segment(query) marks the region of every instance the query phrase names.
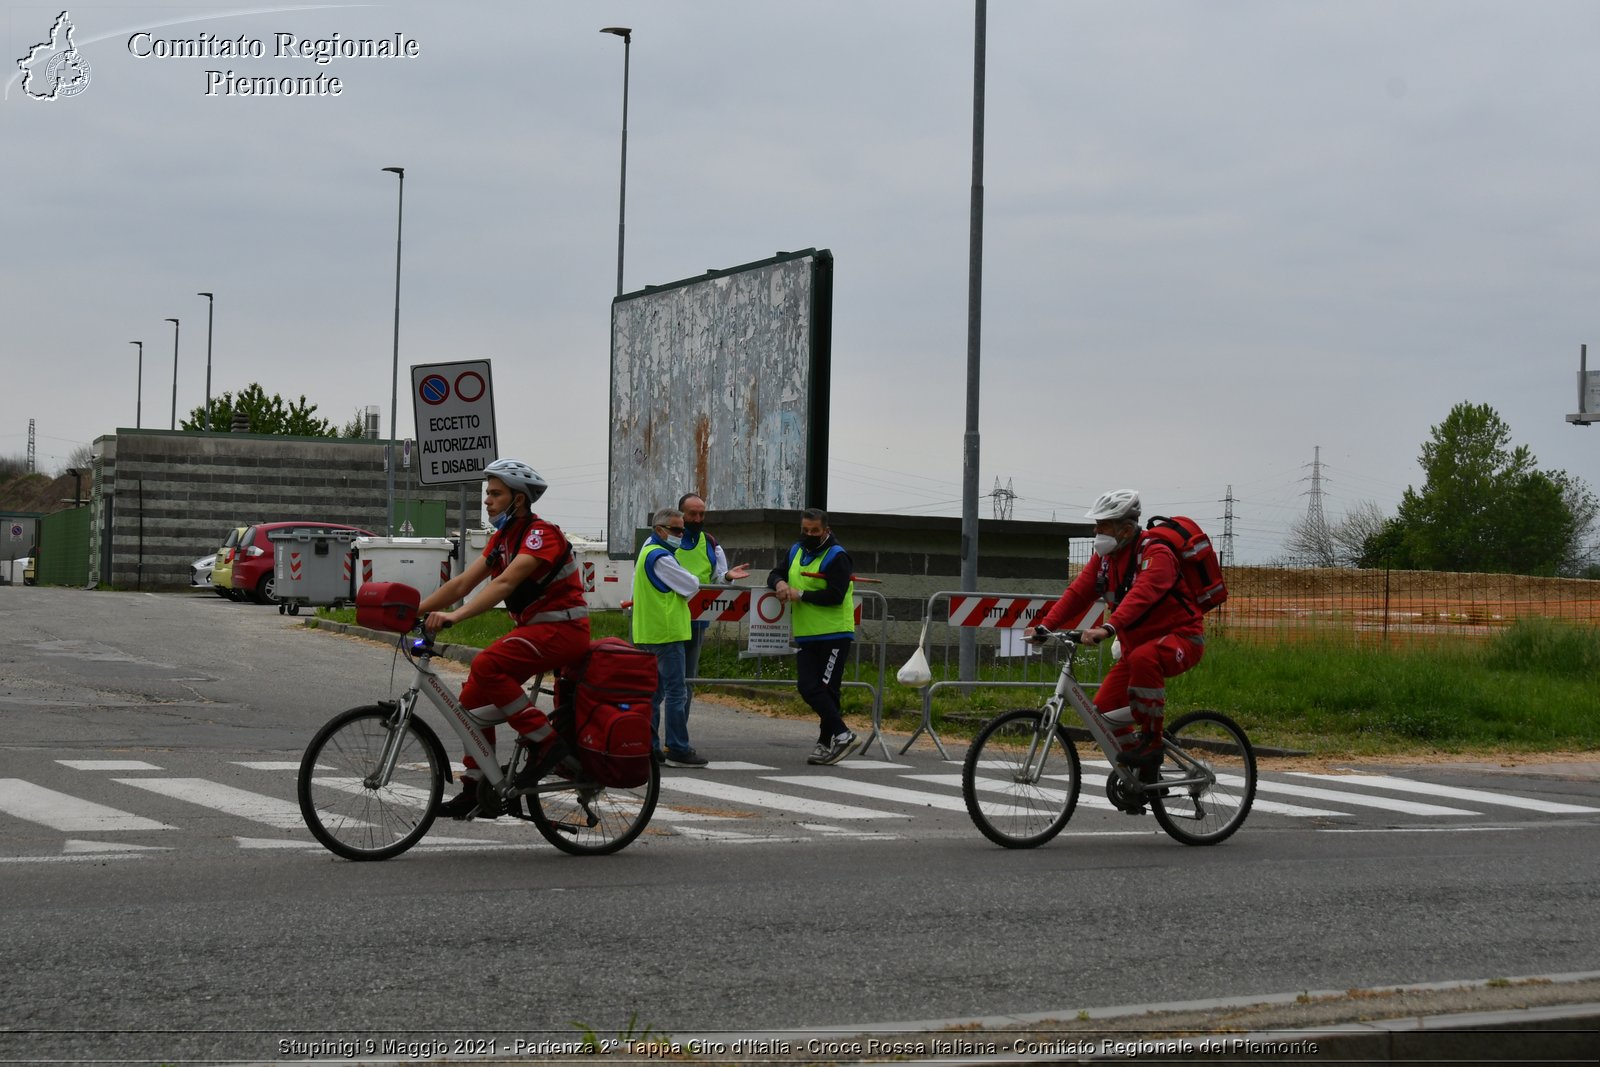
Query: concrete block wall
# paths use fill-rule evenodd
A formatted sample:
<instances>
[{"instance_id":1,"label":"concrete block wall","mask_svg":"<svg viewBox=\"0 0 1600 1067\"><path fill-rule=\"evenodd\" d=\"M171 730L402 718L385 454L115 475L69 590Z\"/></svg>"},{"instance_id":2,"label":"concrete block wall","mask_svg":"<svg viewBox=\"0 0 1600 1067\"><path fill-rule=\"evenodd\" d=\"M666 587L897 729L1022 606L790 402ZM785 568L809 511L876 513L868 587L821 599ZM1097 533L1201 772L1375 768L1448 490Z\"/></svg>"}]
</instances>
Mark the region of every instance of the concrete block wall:
<instances>
[{"instance_id":1,"label":"concrete block wall","mask_svg":"<svg viewBox=\"0 0 1600 1067\"><path fill-rule=\"evenodd\" d=\"M97 464L91 521L91 582L102 587L158 589L188 586L191 561L214 551L231 527L261 522L292 520L318 520L356 526L382 535L387 529L387 477L384 466L385 441L122 429L95 441ZM459 485L424 487L409 483L415 472L396 471L396 499L444 500L451 528L460 528ZM469 525L478 526L481 486L466 482Z\"/></svg>"}]
</instances>

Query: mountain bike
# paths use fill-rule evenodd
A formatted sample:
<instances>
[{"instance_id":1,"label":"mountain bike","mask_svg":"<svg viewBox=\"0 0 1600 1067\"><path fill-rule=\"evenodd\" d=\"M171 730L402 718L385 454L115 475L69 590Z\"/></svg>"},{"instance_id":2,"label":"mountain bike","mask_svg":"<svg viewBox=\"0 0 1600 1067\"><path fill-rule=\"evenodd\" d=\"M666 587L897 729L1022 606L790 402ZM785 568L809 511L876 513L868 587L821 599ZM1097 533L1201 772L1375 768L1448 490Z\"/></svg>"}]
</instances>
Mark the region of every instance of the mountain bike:
<instances>
[{"instance_id":1,"label":"mountain bike","mask_svg":"<svg viewBox=\"0 0 1600 1067\"><path fill-rule=\"evenodd\" d=\"M1165 832L1185 845L1214 845L1226 839L1240 828L1252 807L1257 783L1254 751L1243 729L1229 716L1211 710L1188 713L1165 725L1163 758L1158 768L1142 772L1115 762L1121 747L1115 723L1095 707L1073 675L1074 658L1082 642L1082 630L1049 632L1045 640L1063 645L1061 672L1052 696L1040 708L1006 711L982 726L969 749L962 768L962 790L968 813L985 837L1006 848L1031 848L1048 842L1063 829L1077 805L1083 770L1075 742L1059 720L1070 704L1111 766L1105 792L1116 809L1128 814L1143 814L1147 806Z\"/></svg>"},{"instance_id":2,"label":"mountain bike","mask_svg":"<svg viewBox=\"0 0 1600 1067\"><path fill-rule=\"evenodd\" d=\"M612 854L628 845L644 831L656 807L661 776L652 759L646 782L632 789L601 785L587 774L578 758L570 704L559 679L550 691L542 690L542 675L529 685L535 696L551 691L558 707L551 719L569 754L553 761L519 736L508 764L501 765L488 739L433 668L434 640L418 624L398 639L398 648L416 668L412 684L399 698L347 710L323 725L308 744L299 769L297 794L302 815L313 836L331 852L350 860L380 860L397 856L415 845L430 830L445 783L452 778L451 765L436 732L417 715L420 697L426 697L452 728L485 775L478 785L479 817L507 815L533 823L543 837L561 851L578 855Z\"/></svg>"}]
</instances>

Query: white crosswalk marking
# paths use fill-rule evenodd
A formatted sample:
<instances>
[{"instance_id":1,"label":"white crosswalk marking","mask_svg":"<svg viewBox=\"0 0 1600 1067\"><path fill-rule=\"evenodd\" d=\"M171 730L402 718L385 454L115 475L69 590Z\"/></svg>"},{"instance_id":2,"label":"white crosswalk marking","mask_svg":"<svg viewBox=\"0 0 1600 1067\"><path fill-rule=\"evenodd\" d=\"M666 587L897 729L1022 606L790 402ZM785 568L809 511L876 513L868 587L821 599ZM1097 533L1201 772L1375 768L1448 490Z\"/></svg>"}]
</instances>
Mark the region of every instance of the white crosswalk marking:
<instances>
[{"instance_id":1,"label":"white crosswalk marking","mask_svg":"<svg viewBox=\"0 0 1600 1067\"><path fill-rule=\"evenodd\" d=\"M1294 776L1396 791L1428 795L1477 803L1554 814L1600 814L1600 808L1528 798L1480 790L1417 782L1390 776L1370 775L1337 775L1306 772L1291 772Z\"/></svg>"},{"instance_id":2,"label":"white crosswalk marking","mask_svg":"<svg viewBox=\"0 0 1600 1067\"><path fill-rule=\"evenodd\" d=\"M396 804L419 809L426 808L432 798L427 790L392 782L383 789L383 802ZM359 796L370 792L360 779L349 777L319 777L314 779L314 783L319 786L341 792Z\"/></svg>"},{"instance_id":3,"label":"white crosswalk marking","mask_svg":"<svg viewBox=\"0 0 1600 1067\"><path fill-rule=\"evenodd\" d=\"M55 762L70 769L90 771L94 770L105 771L159 771L161 767L143 760L116 760L112 759L92 760L72 760L62 759Z\"/></svg>"},{"instance_id":4,"label":"white crosswalk marking","mask_svg":"<svg viewBox=\"0 0 1600 1067\"><path fill-rule=\"evenodd\" d=\"M285 830L305 830L304 822L297 803L197 778L118 778L113 781Z\"/></svg>"},{"instance_id":5,"label":"white crosswalk marking","mask_svg":"<svg viewBox=\"0 0 1600 1067\"><path fill-rule=\"evenodd\" d=\"M40 786L23 779L0 779L0 812L63 832L97 832L170 830L175 828L166 824Z\"/></svg>"},{"instance_id":6,"label":"white crosswalk marking","mask_svg":"<svg viewBox=\"0 0 1600 1067\"><path fill-rule=\"evenodd\" d=\"M661 778L662 790L672 790L710 797L730 802L780 810L813 817L838 820L861 820L911 817L906 815L806 799L785 794L747 788L725 783L675 775Z\"/></svg>"},{"instance_id":7,"label":"white crosswalk marking","mask_svg":"<svg viewBox=\"0 0 1600 1067\"><path fill-rule=\"evenodd\" d=\"M1463 809L1372 796L1368 795L1301 786L1262 779L1258 779L1257 792L1273 792L1363 807L1369 807L1406 814L1436 816L1461 815L1474 815L1479 813ZM1218 781L1228 781L1232 784L1242 784L1242 779L1219 775Z\"/></svg>"},{"instance_id":8,"label":"white crosswalk marking","mask_svg":"<svg viewBox=\"0 0 1600 1067\"><path fill-rule=\"evenodd\" d=\"M816 788L922 807L934 807L951 811L966 811L965 802L959 797L951 797L926 791L887 786L874 782L860 782L851 779L822 775L787 777L765 777L767 781L806 788Z\"/></svg>"},{"instance_id":9,"label":"white crosswalk marking","mask_svg":"<svg viewBox=\"0 0 1600 1067\"><path fill-rule=\"evenodd\" d=\"M949 817L966 812L958 764L921 762L920 767L937 773L906 773L918 765L853 759L808 773L790 773L758 763L731 761L706 769L731 772L663 776L662 798L652 820L663 832L721 844L807 842L831 839L899 839L901 834L849 827L873 821ZM1382 774L1326 774L1306 771L1261 775L1254 807L1257 813L1295 818L1354 819L1362 808L1427 819L1456 819L1439 829L1470 830L1459 821L1482 812L1440 802L1464 801L1474 809L1512 809L1546 815L1589 816L1600 814L1600 803L1580 804L1469 787L1437 785ZM319 849L306 835L293 784L300 764L286 761L232 761L231 765L264 772L261 793L200 778L170 778L148 773L101 778L96 772L161 772L163 768L142 760L54 760L74 774L53 783L112 783L205 809L192 822L206 827L205 813L248 820L287 833L281 838L236 837L241 848ZM0 822L12 817L70 835L173 830L178 827L20 778L0 778ZM508 820L481 823L474 838L429 837L421 847L465 850L542 846L524 823ZM68 861L97 856L112 859L159 854L167 849L69 837L59 855L3 856L3 863ZM1105 761L1083 760L1079 808L1113 813L1100 776L1111 771ZM1010 784L1002 773L980 774L979 786L994 817L1003 818ZM355 794L364 791L358 779L329 770L317 779L320 786ZM387 796L391 802L418 808L427 801L427 790L395 788ZM1064 777L1045 775L1044 802L1064 800ZM1080 822L1073 832L1123 835L1156 831L1102 831L1094 821ZM1218 780L1225 788L1241 785L1239 776L1223 773Z\"/></svg>"},{"instance_id":10,"label":"white crosswalk marking","mask_svg":"<svg viewBox=\"0 0 1600 1067\"><path fill-rule=\"evenodd\" d=\"M1258 795L1251 810L1294 817L1335 817L1349 815L1344 812L1285 804L1261 799L1259 795L1260 786L1258 781ZM1080 791L1080 806L1109 810L1117 810L1101 793L1091 793L1086 787ZM906 777L944 784L960 789L961 777L958 773L941 775L911 775ZM1109 764L1101 763L1099 767L1109 772ZM1230 784L1237 785L1242 784L1242 780L1234 779ZM1085 764L1086 769L1093 769L1093 764Z\"/></svg>"}]
</instances>

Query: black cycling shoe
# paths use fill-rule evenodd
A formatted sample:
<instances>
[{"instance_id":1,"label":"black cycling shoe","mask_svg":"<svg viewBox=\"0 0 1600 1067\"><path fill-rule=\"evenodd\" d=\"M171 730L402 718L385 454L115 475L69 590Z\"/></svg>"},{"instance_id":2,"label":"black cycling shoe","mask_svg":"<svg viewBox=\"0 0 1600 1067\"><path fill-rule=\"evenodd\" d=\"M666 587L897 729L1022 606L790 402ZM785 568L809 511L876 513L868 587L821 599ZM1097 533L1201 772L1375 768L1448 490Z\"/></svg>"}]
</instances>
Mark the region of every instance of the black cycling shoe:
<instances>
[{"instance_id":1,"label":"black cycling shoe","mask_svg":"<svg viewBox=\"0 0 1600 1067\"><path fill-rule=\"evenodd\" d=\"M481 810L477 796L477 779L462 779L462 792L449 800L442 800L435 809L435 816L461 820L472 818L484 818L493 819L499 817L500 811L489 812Z\"/></svg>"},{"instance_id":2,"label":"black cycling shoe","mask_svg":"<svg viewBox=\"0 0 1600 1067\"><path fill-rule=\"evenodd\" d=\"M1133 746L1118 753L1116 757L1117 764L1134 769L1138 772L1140 782L1153 783L1159 780L1158 770L1163 757L1163 745L1161 739L1141 735Z\"/></svg>"}]
</instances>

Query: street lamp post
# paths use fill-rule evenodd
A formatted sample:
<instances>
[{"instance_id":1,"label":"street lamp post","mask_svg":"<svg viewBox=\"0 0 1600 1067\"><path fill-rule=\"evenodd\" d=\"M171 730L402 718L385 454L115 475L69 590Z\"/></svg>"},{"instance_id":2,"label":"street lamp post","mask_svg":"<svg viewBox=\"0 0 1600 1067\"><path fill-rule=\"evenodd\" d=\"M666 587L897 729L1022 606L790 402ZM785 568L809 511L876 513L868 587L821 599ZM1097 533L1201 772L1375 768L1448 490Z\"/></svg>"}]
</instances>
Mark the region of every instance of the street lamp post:
<instances>
[{"instance_id":1,"label":"street lamp post","mask_svg":"<svg viewBox=\"0 0 1600 1067\"><path fill-rule=\"evenodd\" d=\"M180 320L176 318L168 318L164 320L173 323L174 327L173 368L173 381L171 415L169 429L176 430L176 406Z\"/></svg>"},{"instance_id":2,"label":"street lamp post","mask_svg":"<svg viewBox=\"0 0 1600 1067\"><path fill-rule=\"evenodd\" d=\"M623 274L625 223L628 101L629 95L629 69L631 54L631 27L605 27L600 32L620 36L624 42L624 74L619 195L619 208L617 274L616 292L619 296L623 291Z\"/></svg>"},{"instance_id":3,"label":"street lamp post","mask_svg":"<svg viewBox=\"0 0 1600 1067\"><path fill-rule=\"evenodd\" d=\"M207 348L206 383L203 427L208 433L212 428L210 422L212 351L212 335L214 300L214 294L210 292L201 292L196 294L208 298L208 325Z\"/></svg>"},{"instance_id":4,"label":"street lamp post","mask_svg":"<svg viewBox=\"0 0 1600 1067\"><path fill-rule=\"evenodd\" d=\"M142 357L143 341L131 341L127 343L138 346L138 369L136 381L136 429L142 428Z\"/></svg>"},{"instance_id":5,"label":"street lamp post","mask_svg":"<svg viewBox=\"0 0 1600 1067\"><path fill-rule=\"evenodd\" d=\"M975 0L973 119L969 239L966 425L963 446L963 502L961 532L961 589L968 593L977 589L979 524L978 519L979 405L984 185L983 181L986 47L986 0ZM963 628L958 653L959 676L962 681L976 680L976 633L970 628Z\"/></svg>"},{"instance_id":6,"label":"street lamp post","mask_svg":"<svg viewBox=\"0 0 1600 1067\"><path fill-rule=\"evenodd\" d=\"M403 221L403 191L405 171L403 167L384 167L382 171L396 174L398 178L398 200L397 213L395 287L391 397L390 439L387 448L386 464L387 472L387 533L391 538L395 533L395 470L396 462L395 449L397 437L398 344L400 308L401 244Z\"/></svg>"}]
</instances>

